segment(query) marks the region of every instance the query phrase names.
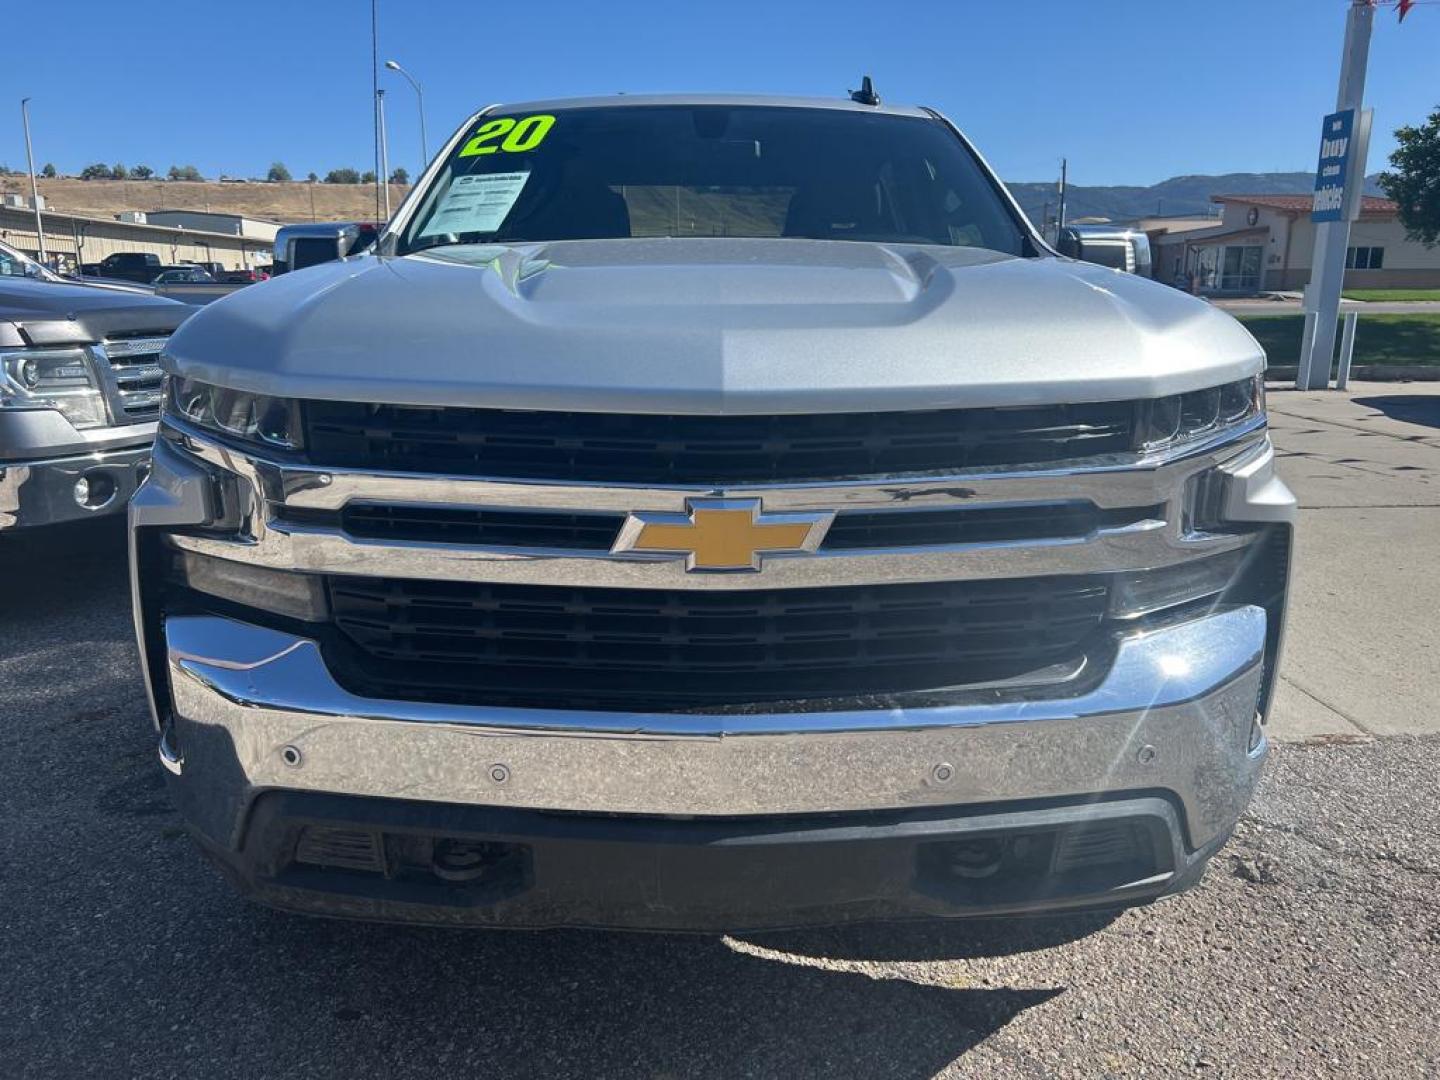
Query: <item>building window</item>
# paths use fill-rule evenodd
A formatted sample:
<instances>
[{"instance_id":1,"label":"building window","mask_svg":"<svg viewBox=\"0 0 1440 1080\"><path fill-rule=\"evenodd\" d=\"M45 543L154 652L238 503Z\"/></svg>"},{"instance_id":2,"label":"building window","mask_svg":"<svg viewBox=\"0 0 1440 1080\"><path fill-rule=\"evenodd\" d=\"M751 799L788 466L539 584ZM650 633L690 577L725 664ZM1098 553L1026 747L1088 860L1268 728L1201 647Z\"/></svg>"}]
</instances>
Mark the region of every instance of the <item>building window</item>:
<instances>
[{"instance_id":1,"label":"building window","mask_svg":"<svg viewBox=\"0 0 1440 1080\"><path fill-rule=\"evenodd\" d=\"M1347 248L1346 269L1378 270L1383 268L1384 248L1376 246L1362 246Z\"/></svg>"},{"instance_id":2,"label":"building window","mask_svg":"<svg viewBox=\"0 0 1440 1080\"><path fill-rule=\"evenodd\" d=\"M1260 276L1263 254L1263 248L1259 246L1226 246L1224 252L1220 275L1220 292L1247 292L1259 290L1260 285Z\"/></svg>"}]
</instances>

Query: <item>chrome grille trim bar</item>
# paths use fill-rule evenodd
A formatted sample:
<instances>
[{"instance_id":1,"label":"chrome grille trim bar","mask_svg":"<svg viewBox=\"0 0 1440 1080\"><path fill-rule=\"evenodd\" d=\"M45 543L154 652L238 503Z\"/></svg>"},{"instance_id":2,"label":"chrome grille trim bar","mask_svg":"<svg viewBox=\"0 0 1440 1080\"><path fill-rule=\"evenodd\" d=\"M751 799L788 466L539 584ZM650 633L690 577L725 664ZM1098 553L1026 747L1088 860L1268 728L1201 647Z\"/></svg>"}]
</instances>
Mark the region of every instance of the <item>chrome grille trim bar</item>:
<instances>
[{"instance_id":1,"label":"chrome grille trim bar","mask_svg":"<svg viewBox=\"0 0 1440 1080\"><path fill-rule=\"evenodd\" d=\"M730 590L790 588L1025 577L1153 569L1243 547L1249 540L1243 533L1168 537L1165 522L1147 521L1078 538L834 551L802 555L771 554L761 574L688 573L683 558L641 553L618 555L595 551L537 550L434 543L354 539L337 530L290 524L273 524L262 541L241 541L176 534L171 541L183 550L285 570L448 581L495 582L541 585Z\"/></svg>"},{"instance_id":2,"label":"chrome grille trim bar","mask_svg":"<svg viewBox=\"0 0 1440 1080\"><path fill-rule=\"evenodd\" d=\"M1022 470L869 482L727 487L720 491L680 486L659 488L523 482L405 474L373 474L278 463L222 444L166 417L166 435L191 454L242 479L242 500L251 504L239 534L232 537L177 535L171 541L187 551L282 569L399 578L545 585L728 590L812 587L1079 574L1153 569L1235 549L1247 543L1243 535L1187 531L1181 518L1186 485L1194 474L1221 464L1233 467L1269 446L1261 426L1142 466L1094 463L1070 469ZM682 512L696 494L759 497L767 513L812 510L951 508L1014 505L1087 499L1102 507L1166 505L1165 520L1148 519L1082 536L911 547L845 549L768 557L763 574L686 573L683 560L664 555L353 538L338 527L285 520L278 511L287 507L339 509L352 501L547 510Z\"/></svg>"}]
</instances>

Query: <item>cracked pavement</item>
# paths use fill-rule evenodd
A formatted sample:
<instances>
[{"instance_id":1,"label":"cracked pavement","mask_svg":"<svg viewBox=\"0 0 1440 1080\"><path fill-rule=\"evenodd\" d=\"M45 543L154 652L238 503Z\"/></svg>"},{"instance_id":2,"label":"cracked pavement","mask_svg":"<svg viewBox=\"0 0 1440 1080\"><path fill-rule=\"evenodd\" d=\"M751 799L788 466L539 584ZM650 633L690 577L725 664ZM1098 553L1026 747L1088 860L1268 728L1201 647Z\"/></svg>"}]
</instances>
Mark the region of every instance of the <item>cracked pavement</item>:
<instances>
[{"instance_id":1,"label":"cracked pavement","mask_svg":"<svg viewBox=\"0 0 1440 1080\"><path fill-rule=\"evenodd\" d=\"M9 1077L616 1077L780 1077L1415 1076L1440 1074L1440 956L1440 724L1437 631L1440 549L1440 393L1392 384L1340 396L1275 392L1271 401L1283 470L1304 504L1277 748L1251 810L1198 889L1148 909L1027 922L883 925L728 938L427 930L330 922L277 914L241 902L188 844L164 793L135 666L118 525L4 543L9 578L0 599L0 701L0 953L7 982L0 1003L0 1076Z\"/></svg>"}]
</instances>

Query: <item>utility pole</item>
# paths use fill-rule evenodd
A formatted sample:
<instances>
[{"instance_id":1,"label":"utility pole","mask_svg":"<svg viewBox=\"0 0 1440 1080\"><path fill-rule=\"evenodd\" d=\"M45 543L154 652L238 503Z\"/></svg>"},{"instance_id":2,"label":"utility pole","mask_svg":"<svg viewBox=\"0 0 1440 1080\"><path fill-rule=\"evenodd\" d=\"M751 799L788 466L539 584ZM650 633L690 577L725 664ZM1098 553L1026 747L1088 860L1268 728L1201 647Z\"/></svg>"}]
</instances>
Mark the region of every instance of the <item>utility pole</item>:
<instances>
[{"instance_id":1,"label":"utility pole","mask_svg":"<svg viewBox=\"0 0 1440 1080\"><path fill-rule=\"evenodd\" d=\"M383 221L388 220L388 213L381 219L381 188L387 178L382 173L380 141L380 104L378 78L379 65L378 56L378 0L371 0L372 62L372 118L374 126L374 156L376 176L375 202L377 219Z\"/></svg>"},{"instance_id":2,"label":"utility pole","mask_svg":"<svg viewBox=\"0 0 1440 1080\"><path fill-rule=\"evenodd\" d=\"M384 221L388 221L391 215L391 208L388 175L388 151L386 135L384 104L384 89L377 89L377 105L379 141L380 170L378 176L383 196Z\"/></svg>"},{"instance_id":3,"label":"utility pole","mask_svg":"<svg viewBox=\"0 0 1440 1080\"><path fill-rule=\"evenodd\" d=\"M1058 206L1055 242L1059 243L1059 234L1065 225L1068 159L1062 158L1062 163L1058 194Z\"/></svg>"},{"instance_id":4,"label":"utility pole","mask_svg":"<svg viewBox=\"0 0 1440 1080\"><path fill-rule=\"evenodd\" d=\"M1335 113L1326 120L1312 221L1317 221L1310 282L1304 297L1311 332L1303 339L1296 386L1299 390L1328 388L1351 223L1358 216L1363 201L1364 173L1370 122L1369 115L1362 112L1368 57L1375 8L1373 0L1353 0L1348 12ZM1321 199L1327 159L1341 159L1343 191L1338 207ZM1328 188L1333 193L1333 179Z\"/></svg>"},{"instance_id":5,"label":"utility pole","mask_svg":"<svg viewBox=\"0 0 1440 1080\"><path fill-rule=\"evenodd\" d=\"M28 115L28 102L30 98L22 98L22 117L25 137L29 175L32 191L32 204L34 212L39 256L39 261L45 263L47 258L38 186L36 178Z\"/></svg>"}]
</instances>

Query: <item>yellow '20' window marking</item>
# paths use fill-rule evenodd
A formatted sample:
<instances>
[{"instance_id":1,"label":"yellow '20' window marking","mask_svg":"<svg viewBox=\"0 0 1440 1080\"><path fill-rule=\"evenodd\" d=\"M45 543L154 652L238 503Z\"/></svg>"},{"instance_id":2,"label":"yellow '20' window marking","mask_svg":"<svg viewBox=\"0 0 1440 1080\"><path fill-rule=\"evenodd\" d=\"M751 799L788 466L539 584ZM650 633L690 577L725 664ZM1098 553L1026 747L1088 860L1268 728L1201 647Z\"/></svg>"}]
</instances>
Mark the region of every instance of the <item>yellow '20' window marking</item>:
<instances>
[{"instance_id":1,"label":"yellow '20' window marking","mask_svg":"<svg viewBox=\"0 0 1440 1080\"><path fill-rule=\"evenodd\" d=\"M555 122L555 116L547 114L536 114L517 120L512 117L497 118L482 124L458 153L458 157L485 155L498 152L521 153L535 149L545 139Z\"/></svg>"}]
</instances>

